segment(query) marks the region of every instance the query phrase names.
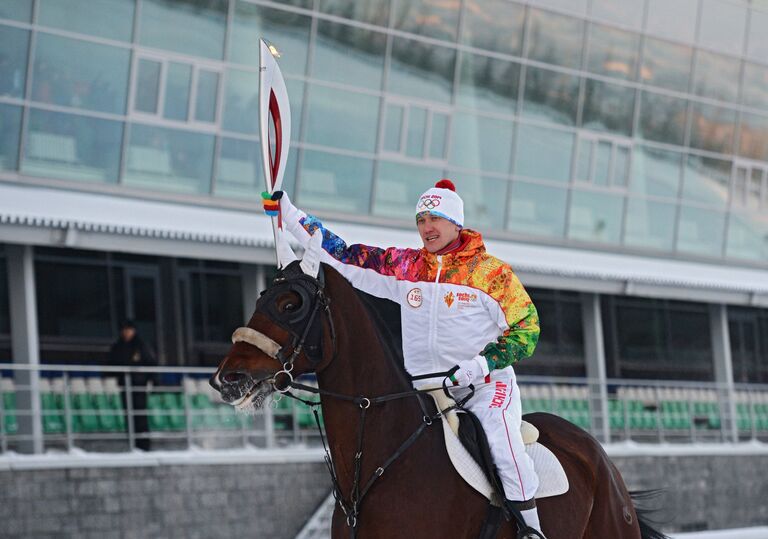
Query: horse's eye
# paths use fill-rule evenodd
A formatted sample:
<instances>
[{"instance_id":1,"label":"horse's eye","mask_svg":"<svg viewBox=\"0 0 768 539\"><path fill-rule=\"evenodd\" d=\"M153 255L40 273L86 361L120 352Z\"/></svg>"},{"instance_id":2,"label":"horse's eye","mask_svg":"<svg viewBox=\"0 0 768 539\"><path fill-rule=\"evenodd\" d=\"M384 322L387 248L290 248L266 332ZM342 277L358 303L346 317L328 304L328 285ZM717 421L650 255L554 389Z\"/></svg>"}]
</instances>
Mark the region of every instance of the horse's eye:
<instances>
[{"instance_id":1,"label":"horse's eye","mask_svg":"<svg viewBox=\"0 0 768 539\"><path fill-rule=\"evenodd\" d=\"M277 304L277 308L278 312L284 313L288 313L296 311L301 305L301 301L299 297L293 294L289 294L278 299Z\"/></svg>"}]
</instances>

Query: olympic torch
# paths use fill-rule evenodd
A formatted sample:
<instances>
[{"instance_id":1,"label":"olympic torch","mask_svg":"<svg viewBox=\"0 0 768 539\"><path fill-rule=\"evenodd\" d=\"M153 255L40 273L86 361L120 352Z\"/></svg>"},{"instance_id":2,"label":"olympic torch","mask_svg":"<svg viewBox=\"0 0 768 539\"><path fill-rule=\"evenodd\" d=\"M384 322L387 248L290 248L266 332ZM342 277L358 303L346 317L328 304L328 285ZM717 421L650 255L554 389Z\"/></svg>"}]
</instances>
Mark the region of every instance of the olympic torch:
<instances>
[{"instance_id":1,"label":"olympic torch","mask_svg":"<svg viewBox=\"0 0 768 539\"><path fill-rule=\"evenodd\" d=\"M261 38L260 43L259 110L260 134L263 166L266 190L266 194L271 195L276 191L280 190L286 166L290 141L291 119L289 101L285 82L276 60L280 56L275 46ZM295 256L282 236L284 232L278 202L275 215L271 217L278 270L294 260ZM270 127L272 128L274 151L270 134Z\"/></svg>"}]
</instances>

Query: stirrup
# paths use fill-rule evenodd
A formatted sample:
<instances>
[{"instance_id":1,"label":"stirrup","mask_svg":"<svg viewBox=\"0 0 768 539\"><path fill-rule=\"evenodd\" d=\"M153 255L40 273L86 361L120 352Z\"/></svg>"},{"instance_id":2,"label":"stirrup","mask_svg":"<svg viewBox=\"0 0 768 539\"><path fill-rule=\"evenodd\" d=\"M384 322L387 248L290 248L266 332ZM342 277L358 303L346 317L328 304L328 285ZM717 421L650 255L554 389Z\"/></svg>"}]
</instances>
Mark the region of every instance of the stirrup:
<instances>
[{"instance_id":1,"label":"stirrup","mask_svg":"<svg viewBox=\"0 0 768 539\"><path fill-rule=\"evenodd\" d=\"M518 532L517 539L546 539L546 537L540 532L529 526L527 526Z\"/></svg>"}]
</instances>

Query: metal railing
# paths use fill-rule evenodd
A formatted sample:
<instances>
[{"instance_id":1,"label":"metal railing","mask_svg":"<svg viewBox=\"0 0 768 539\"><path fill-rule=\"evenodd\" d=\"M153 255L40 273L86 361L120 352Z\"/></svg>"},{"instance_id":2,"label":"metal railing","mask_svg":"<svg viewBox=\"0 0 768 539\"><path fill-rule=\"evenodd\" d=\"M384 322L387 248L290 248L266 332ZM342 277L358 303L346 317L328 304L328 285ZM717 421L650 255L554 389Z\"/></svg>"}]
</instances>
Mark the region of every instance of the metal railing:
<instances>
[{"instance_id":1,"label":"metal railing","mask_svg":"<svg viewBox=\"0 0 768 539\"><path fill-rule=\"evenodd\" d=\"M0 451L41 452L52 449L98 451L125 451L133 449L180 450L191 448L217 449L247 447L319 446L320 440L311 408L293 399L270 400L265 406L246 415L225 404L207 382L213 368L169 367L136 368L72 365L44 365L37 367L0 363ZM553 412L588 430L604 442L628 440L653 443L728 442L748 440L768 441L768 386L754 385L727 388L714 383L628 380L609 380L604 391L594 379L521 376L519 380L524 413L538 411ZM314 401L315 395L302 395Z\"/></svg>"}]
</instances>

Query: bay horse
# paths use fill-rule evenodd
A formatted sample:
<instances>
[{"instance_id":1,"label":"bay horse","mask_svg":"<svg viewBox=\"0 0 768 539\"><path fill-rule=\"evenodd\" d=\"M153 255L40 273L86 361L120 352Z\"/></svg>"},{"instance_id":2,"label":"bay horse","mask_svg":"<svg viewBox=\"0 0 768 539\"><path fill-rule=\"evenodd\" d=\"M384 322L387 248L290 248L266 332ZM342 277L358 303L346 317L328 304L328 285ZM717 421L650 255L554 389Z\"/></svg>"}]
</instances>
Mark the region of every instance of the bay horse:
<instances>
[{"instance_id":1,"label":"bay horse","mask_svg":"<svg viewBox=\"0 0 768 539\"><path fill-rule=\"evenodd\" d=\"M319 277L305 274L297 260L284 268L261 296L246 327L235 330L232 346L210 381L225 401L238 407L261 406L270 394L300 385L293 378L305 373L316 373L330 457L329 467L338 498L332 521L332 537L393 538L478 538L488 513L488 500L469 486L455 470L447 454L440 420L433 421L434 404L414 388L398 357L396 348L381 331L382 322L348 281L328 265L322 264ZM620 474L595 438L559 416L536 412L524 418L540 430L540 442L556 455L568 474L570 489L563 495L536 500L546 539L665 539L638 515ZM495 538L518 538L516 523L504 521Z\"/></svg>"}]
</instances>

